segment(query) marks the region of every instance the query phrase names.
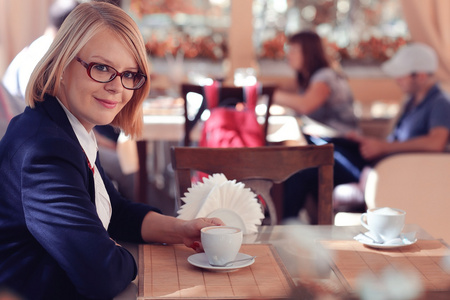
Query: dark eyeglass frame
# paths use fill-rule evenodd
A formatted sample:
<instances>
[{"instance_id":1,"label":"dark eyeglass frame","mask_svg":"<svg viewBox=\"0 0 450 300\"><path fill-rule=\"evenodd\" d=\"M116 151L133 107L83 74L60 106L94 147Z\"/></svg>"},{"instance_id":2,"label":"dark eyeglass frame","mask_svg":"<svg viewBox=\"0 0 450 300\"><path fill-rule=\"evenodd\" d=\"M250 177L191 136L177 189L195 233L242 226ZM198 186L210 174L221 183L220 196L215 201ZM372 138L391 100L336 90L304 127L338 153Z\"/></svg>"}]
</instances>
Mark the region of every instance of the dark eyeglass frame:
<instances>
[{"instance_id":1,"label":"dark eyeglass frame","mask_svg":"<svg viewBox=\"0 0 450 300\"><path fill-rule=\"evenodd\" d=\"M116 78L118 75L121 79L121 83L124 88L130 90L135 90L139 89L143 86L147 79L147 76L139 72L130 72L132 71L119 72L114 68L106 64L94 62L88 63L81 59L80 57L76 56L75 58L82 66L86 68L87 73L90 78L95 81L101 83L106 83L110 82ZM115 74L113 73L109 80L105 81L101 81L96 79L91 76L91 70L94 65L99 65L108 67L109 68L115 72ZM129 73L141 75L143 78L139 84L135 87L131 88L127 87L123 84L123 75L127 73Z\"/></svg>"}]
</instances>

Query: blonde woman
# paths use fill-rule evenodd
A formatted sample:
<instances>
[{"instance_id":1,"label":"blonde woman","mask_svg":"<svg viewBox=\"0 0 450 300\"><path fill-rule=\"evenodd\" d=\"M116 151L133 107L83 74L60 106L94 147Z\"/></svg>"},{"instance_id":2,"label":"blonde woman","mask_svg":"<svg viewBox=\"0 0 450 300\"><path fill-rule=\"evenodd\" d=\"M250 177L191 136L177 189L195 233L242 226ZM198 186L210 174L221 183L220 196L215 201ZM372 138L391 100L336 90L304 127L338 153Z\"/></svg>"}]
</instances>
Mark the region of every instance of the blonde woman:
<instances>
[{"instance_id":1,"label":"blonde woman","mask_svg":"<svg viewBox=\"0 0 450 300\"><path fill-rule=\"evenodd\" d=\"M138 136L142 127L142 102L150 90L149 75L144 44L136 24L124 11L114 5L100 2L81 3L67 18L46 54L33 72L26 94L27 107L24 113L13 119L0 144L0 232L0 287L5 287L28 299L110 299L122 291L136 276L136 265L132 255L114 241L182 243L201 252L199 229L205 226L223 224L219 219L200 219L185 221L160 214L157 209L122 198L105 174L97 156L96 140L92 130L95 125L113 124L132 136Z\"/></svg>"}]
</instances>

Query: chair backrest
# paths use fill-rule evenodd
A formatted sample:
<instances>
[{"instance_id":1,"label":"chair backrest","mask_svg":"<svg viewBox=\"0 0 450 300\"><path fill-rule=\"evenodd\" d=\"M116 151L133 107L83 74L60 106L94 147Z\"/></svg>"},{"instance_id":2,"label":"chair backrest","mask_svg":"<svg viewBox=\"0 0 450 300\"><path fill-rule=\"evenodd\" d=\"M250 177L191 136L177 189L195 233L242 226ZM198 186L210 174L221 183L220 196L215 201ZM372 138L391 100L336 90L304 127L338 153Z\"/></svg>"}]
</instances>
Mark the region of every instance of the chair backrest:
<instances>
[{"instance_id":1,"label":"chair backrest","mask_svg":"<svg viewBox=\"0 0 450 300\"><path fill-rule=\"evenodd\" d=\"M208 107L204 87L199 85L185 83L181 85L181 96L184 100L185 132L185 136L183 142L183 146L191 146L191 139L190 135L192 130L200 119L202 114ZM229 106L233 106L239 103L245 103L245 92L244 87L228 86L221 86L219 90L219 97L218 101L220 106L224 105ZM258 91L258 94L267 96L267 109L264 116L263 131L265 136L267 137L269 113L269 109L272 103L272 97L276 87L271 85L262 85ZM204 98L198 110L194 116L190 118L189 116L187 96L191 92L199 94Z\"/></svg>"},{"instance_id":2,"label":"chair backrest","mask_svg":"<svg viewBox=\"0 0 450 300\"><path fill-rule=\"evenodd\" d=\"M231 148L179 147L171 147L172 161L172 166L175 172L176 186L176 208L181 207L181 198L192 183L191 179L195 170L209 174L222 173L230 180L242 182L256 194L262 197L267 206L271 224L277 224L281 220L282 202L274 203L270 192L273 184L283 182L291 176L301 170L313 167L318 167L318 224L332 224L333 215L332 206L333 176L333 168L334 160L332 143L320 146L313 145L292 147L284 146L278 146Z\"/></svg>"},{"instance_id":3,"label":"chair backrest","mask_svg":"<svg viewBox=\"0 0 450 300\"><path fill-rule=\"evenodd\" d=\"M368 208L381 207L387 206L406 210L406 223L418 224L436 238L443 238L446 242L450 242L449 220L450 202L450 153L403 153L390 156L377 163L368 176L365 188L365 197Z\"/></svg>"}]
</instances>

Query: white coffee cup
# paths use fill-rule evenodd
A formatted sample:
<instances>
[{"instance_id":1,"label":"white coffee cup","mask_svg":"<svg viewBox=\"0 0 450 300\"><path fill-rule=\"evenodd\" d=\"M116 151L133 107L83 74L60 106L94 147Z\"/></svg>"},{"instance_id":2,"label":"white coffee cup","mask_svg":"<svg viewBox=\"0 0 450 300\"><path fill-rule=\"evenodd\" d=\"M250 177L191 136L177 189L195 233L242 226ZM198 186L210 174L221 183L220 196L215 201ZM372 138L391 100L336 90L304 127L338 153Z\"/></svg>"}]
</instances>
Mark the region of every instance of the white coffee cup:
<instances>
[{"instance_id":1,"label":"white coffee cup","mask_svg":"<svg viewBox=\"0 0 450 300\"><path fill-rule=\"evenodd\" d=\"M379 236L382 240L387 241L398 237L402 231L405 223L406 212L402 210L394 208L386 207L380 208L374 208L367 210L367 212L362 214L361 219L361 224L366 228L372 233Z\"/></svg>"},{"instance_id":2,"label":"white coffee cup","mask_svg":"<svg viewBox=\"0 0 450 300\"><path fill-rule=\"evenodd\" d=\"M228 226L212 226L208 227L201 228L201 241L206 255L210 264L213 265L220 265L235 260L241 246L243 238L243 234L240 228Z\"/></svg>"}]
</instances>

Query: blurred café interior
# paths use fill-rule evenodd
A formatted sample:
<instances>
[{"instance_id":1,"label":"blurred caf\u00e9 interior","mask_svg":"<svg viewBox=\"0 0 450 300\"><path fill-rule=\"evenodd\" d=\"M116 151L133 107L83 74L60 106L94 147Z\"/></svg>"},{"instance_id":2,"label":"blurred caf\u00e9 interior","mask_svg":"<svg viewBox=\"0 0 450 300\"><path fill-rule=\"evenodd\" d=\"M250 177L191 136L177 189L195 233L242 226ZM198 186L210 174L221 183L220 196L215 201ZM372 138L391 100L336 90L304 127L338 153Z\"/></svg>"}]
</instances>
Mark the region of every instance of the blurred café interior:
<instances>
[{"instance_id":1,"label":"blurred caf\u00e9 interior","mask_svg":"<svg viewBox=\"0 0 450 300\"><path fill-rule=\"evenodd\" d=\"M147 170L146 191L148 202L159 206L168 205L164 212L172 213L174 209L174 174L170 167L170 146L179 145L183 137L184 106L180 88L182 83L199 83L208 79L218 80L229 85L242 85L238 78L253 78L262 84L275 85L295 76L285 59L286 40L289 35L304 29L313 29L323 38L330 58L347 75L355 100L355 112L359 119L359 125L365 134L380 137L386 137L404 96L393 79L383 74L379 65L394 54L398 48L410 41L423 42L433 47L439 55L439 69L437 73L441 86L446 90L450 90L450 17L450 1L444 0L116 0L115 2L130 14L140 27L146 45L151 71L151 91L144 105L144 119L154 126L142 134L147 141L145 150L147 158L145 164ZM48 9L53 0L2 0L0 6L0 77L18 52L42 34L47 24ZM301 144L301 135L295 133L286 121L275 129L272 136L274 143ZM120 165L130 173L137 172L139 163L137 155L125 155ZM118 151L137 153L136 144L124 137L119 137ZM274 105L270 109L271 116L294 116L288 109ZM448 185L438 180L444 176L437 170L427 182L435 180L448 191ZM433 188L432 197L443 197L442 192ZM192 103L197 103L192 95Z\"/></svg>"}]
</instances>

